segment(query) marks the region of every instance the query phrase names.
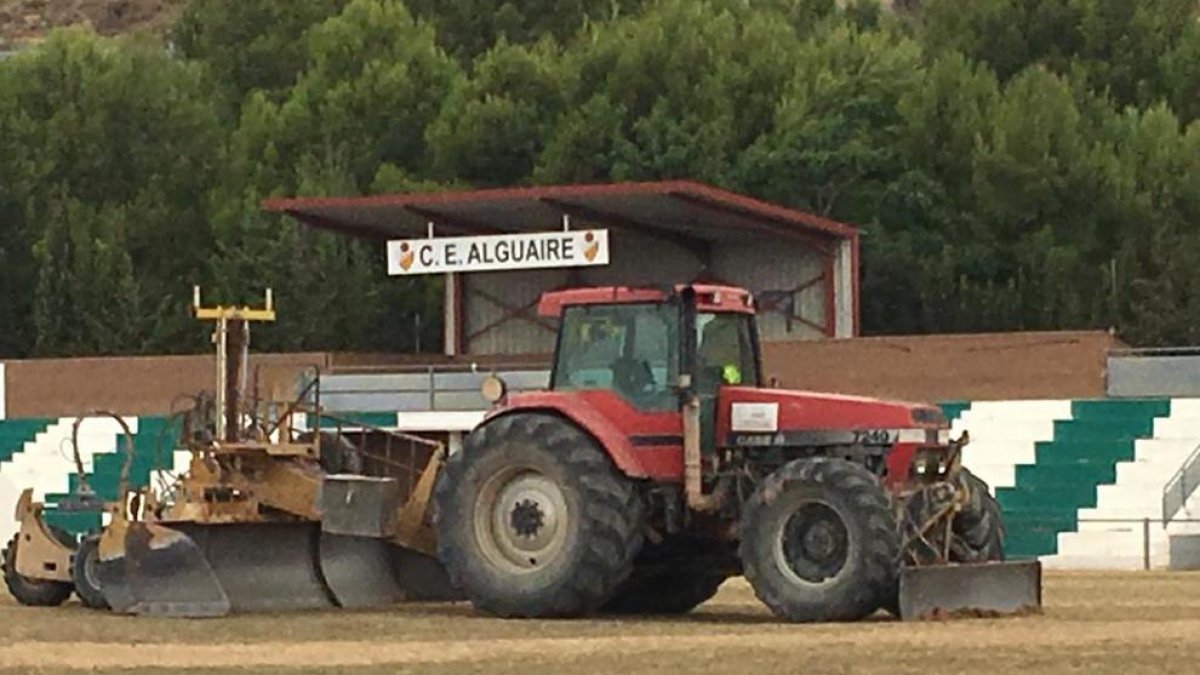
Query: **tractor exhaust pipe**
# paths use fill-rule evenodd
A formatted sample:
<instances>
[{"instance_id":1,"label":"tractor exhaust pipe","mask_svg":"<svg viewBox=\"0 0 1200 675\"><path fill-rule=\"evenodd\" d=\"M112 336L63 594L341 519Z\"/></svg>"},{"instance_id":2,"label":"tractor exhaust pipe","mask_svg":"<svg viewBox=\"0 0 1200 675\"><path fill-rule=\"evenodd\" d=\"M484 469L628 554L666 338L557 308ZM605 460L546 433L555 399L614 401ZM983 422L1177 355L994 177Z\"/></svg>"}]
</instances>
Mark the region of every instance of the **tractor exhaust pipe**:
<instances>
[{"instance_id":1,"label":"tractor exhaust pipe","mask_svg":"<svg viewBox=\"0 0 1200 675\"><path fill-rule=\"evenodd\" d=\"M695 393L689 390L685 395L682 414L684 456L684 477L686 501L689 508L699 512L713 512L720 508L728 497L728 480L724 478L720 479L713 493L708 494L704 493L701 451L700 412L700 403Z\"/></svg>"}]
</instances>

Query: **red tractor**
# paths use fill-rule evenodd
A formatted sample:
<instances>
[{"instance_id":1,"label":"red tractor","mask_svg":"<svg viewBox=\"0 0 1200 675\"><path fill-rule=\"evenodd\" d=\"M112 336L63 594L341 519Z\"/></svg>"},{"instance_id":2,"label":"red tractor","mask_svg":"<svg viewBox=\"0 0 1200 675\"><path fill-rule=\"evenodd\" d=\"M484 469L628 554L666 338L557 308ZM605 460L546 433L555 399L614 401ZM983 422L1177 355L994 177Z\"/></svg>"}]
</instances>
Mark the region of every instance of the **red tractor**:
<instances>
[{"instance_id":1,"label":"red tractor","mask_svg":"<svg viewBox=\"0 0 1200 675\"><path fill-rule=\"evenodd\" d=\"M904 618L948 612L1004 613L1039 610L1042 602L1040 564L1003 562L1003 527L999 509L984 483L965 470L958 459L963 439L951 440L947 421L939 407L768 388L763 381L752 294L725 286L687 285L669 289L612 287L557 291L542 296L538 313L561 320L549 390L509 395L496 377L483 386L494 407L447 463L436 486L434 515L439 559L478 610L506 617L568 617L598 613L685 613L714 595L725 579L741 573L775 615L791 621L857 620L882 608Z\"/></svg>"}]
</instances>

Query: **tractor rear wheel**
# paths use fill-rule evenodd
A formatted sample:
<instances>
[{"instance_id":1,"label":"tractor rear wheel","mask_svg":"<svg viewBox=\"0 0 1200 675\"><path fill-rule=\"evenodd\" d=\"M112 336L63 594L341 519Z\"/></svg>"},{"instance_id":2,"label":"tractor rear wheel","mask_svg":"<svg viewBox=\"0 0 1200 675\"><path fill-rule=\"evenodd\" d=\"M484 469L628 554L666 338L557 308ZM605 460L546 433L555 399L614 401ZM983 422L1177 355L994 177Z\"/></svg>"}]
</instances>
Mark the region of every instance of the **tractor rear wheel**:
<instances>
[{"instance_id":1,"label":"tractor rear wheel","mask_svg":"<svg viewBox=\"0 0 1200 675\"><path fill-rule=\"evenodd\" d=\"M449 572L453 584L463 590L478 610L504 617L569 617L589 614L599 609L631 574L634 559L642 546L642 498L597 443L570 422L555 415L518 413L492 420L471 433L460 452L450 456L439 478L434 497L438 555Z\"/></svg>"},{"instance_id":2,"label":"tractor rear wheel","mask_svg":"<svg viewBox=\"0 0 1200 675\"><path fill-rule=\"evenodd\" d=\"M791 461L766 478L747 501L742 515L740 552L744 573L759 599L779 617L796 622L860 620L882 606L894 584L899 543L896 523L889 507L889 498L876 476L860 465L842 459L814 458Z\"/></svg>"},{"instance_id":3,"label":"tractor rear wheel","mask_svg":"<svg viewBox=\"0 0 1200 675\"><path fill-rule=\"evenodd\" d=\"M3 574L6 586L13 597L24 606L59 606L69 598L73 590L72 584L65 582L33 579L19 574L16 569L17 553L20 537L18 532L3 551Z\"/></svg>"},{"instance_id":4,"label":"tractor rear wheel","mask_svg":"<svg viewBox=\"0 0 1200 675\"><path fill-rule=\"evenodd\" d=\"M99 560L98 555L99 535L92 535L83 539L74 557L71 573L75 592L84 606L93 609L109 609L109 604L102 592L97 572Z\"/></svg>"}]
</instances>

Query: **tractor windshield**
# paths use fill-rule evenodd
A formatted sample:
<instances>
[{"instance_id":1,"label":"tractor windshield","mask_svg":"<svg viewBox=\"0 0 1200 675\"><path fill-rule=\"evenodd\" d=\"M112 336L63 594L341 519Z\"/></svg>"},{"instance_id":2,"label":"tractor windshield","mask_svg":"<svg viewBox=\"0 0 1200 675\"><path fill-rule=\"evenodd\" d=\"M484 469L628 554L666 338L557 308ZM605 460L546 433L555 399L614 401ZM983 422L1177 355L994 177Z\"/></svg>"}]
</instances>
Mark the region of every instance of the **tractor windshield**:
<instances>
[{"instance_id":1,"label":"tractor windshield","mask_svg":"<svg viewBox=\"0 0 1200 675\"><path fill-rule=\"evenodd\" d=\"M672 386L677 380L679 369L678 307L670 304L648 303L644 304L586 305L566 308L562 314L556 362L553 373L552 387L558 390L611 389L637 408L659 410L675 409L678 404Z\"/></svg>"}]
</instances>

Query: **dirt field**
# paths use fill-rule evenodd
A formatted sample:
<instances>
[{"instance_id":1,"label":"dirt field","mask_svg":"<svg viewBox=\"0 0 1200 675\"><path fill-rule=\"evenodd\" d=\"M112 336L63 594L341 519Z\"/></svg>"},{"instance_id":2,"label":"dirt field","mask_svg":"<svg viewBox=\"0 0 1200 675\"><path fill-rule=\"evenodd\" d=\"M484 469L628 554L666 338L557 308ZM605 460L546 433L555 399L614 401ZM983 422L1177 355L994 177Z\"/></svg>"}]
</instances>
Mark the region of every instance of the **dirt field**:
<instances>
[{"instance_id":1,"label":"dirt field","mask_svg":"<svg viewBox=\"0 0 1200 675\"><path fill-rule=\"evenodd\" d=\"M888 619L845 625L787 625L774 622L740 579L729 581L716 598L689 616L673 619L558 621L503 621L474 616L468 606L414 605L383 612L330 612L204 620L149 620L90 612L74 604L55 610L18 607L6 595L0 603L0 668L8 672L67 672L128 669L132 672L335 672L464 674L617 673L631 675L669 670L680 674L797 672L814 673L1118 673L1200 673L1200 574L1154 573L1047 573L1044 616L905 625Z\"/></svg>"}]
</instances>

